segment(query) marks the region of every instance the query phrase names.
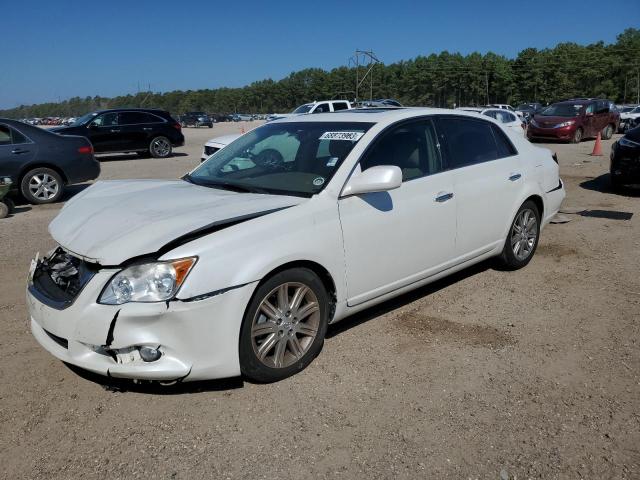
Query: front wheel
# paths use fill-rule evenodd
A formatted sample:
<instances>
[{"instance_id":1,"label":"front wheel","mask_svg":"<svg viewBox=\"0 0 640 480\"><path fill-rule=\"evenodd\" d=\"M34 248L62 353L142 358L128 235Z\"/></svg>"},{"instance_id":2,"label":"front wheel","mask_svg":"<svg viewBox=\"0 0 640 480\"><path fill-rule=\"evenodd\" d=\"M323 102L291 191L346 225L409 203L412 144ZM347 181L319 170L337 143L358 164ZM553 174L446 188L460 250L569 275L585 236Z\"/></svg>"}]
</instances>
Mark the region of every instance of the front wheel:
<instances>
[{"instance_id":1,"label":"front wheel","mask_svg":"<svg viewBox=\"0 0 640 480\"><path fill-rule=\"evenodd\" d=\"M274 382L285 378L301 371L316 357L322 347L328 323L328 295L322 282L313 271L303 268L297 268L279 272L268 279L258 287L246 311L241 328L239 350L241 370L246 377L258 382Z\"/></svg>"},{"instance_id":2,"label":"front wheel","mask_svg":"<svg viewBox=\"0 0 640 480\"><path fill-rule=\"evenodd\" d=\"M577 128L570 142L576 144L581 142L583 136L583 132L581 128Z\"/></svg>"},{"instance_id":3,"label":"front wheel","mask_svg":"<svg viewBox=\"0 0 640 480\"><path fill-rule=\"evenodd\" d=\"M540 228L540 213L535 203L529 200L524 203L518 211L513 221L500 258L501 263L506 269L511 270L519 269L527 265L533 256L538 244Z\"/></svg>"},{"instance_id":4,"label":"front wheel","mask_svg":"<svg viewBox=\"0 0 640 480\"><path fill-rule=\"evenodd\" d=\"M20 185L22 195L30 204L46 204L55 202L60 199L63 193L64 185L61 176L55 171L49 168L40 167L29 171L23 176Z\"/></svg>"},{"instance_id":5,"label":"front wheel","mask_svg":"<svg viewBox=\"0 0 640 480\"><path fill-rule=\"evenodd\" d=\"M157 158L166 158L171 156L172 151L172 147L171 143L168 138L163 136L159 136L152 139L150 143L149 151L152 157Z\"/></svg>"}]
</instances>

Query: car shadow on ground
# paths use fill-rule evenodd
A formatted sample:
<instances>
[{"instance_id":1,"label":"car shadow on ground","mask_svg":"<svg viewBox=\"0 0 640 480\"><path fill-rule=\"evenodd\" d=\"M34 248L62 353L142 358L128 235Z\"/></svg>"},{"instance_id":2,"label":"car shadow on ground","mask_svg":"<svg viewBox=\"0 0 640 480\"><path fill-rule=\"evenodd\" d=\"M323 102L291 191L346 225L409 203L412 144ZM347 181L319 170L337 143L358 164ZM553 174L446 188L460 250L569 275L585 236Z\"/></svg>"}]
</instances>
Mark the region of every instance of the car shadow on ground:
<instances>
[{"instance_id":1,"label":"car shadow on ground","mask_svg":"<svg viewBox=\"0 0 640 480\"><path fill-rule=\"evenodd\" d=\"M145 155L141 156L135 153L128 153L126 154L97 154L96 158L100 163L107 162L125 161L134 160L144 160L153 158L149 155ZM183 152L173 152L170 158L177 157L181 157L188 156L188 154Z\"/></svg>"},{"instance_id":2,"label":"car shadow on ground","mask_svg":"<svg viewBox=\"0 0 640 480\"><path fill-rule=\"evenodd\" d=\"M123 393L127 392L158 395L175 395L217 391L224 391L242 388L245 383L256 383L250 380L239 377L224 379L181 383L179 382L168 385L162 385L157 382L143 381L135 382L129 379L121 379L99 375L65 363L67 367L79 376L84 379L102 386L106 391ZM433 283L404 294L358 313L329 327L325 338L329 339L358 326L370 320L383 315L445 288L460 281L495 267L495 262L490 259L448 276Z\"/></svg>"},{"instance_id":3,"label":"car shadow on ground","mask_svg":"<svg viewBox=\"0 0 640 480\"><path fill-rule=\"evenodd\" d=\"M329 326L326 336L328 340L342 333L358 326L377 317L384 315L422 298L430 295L448 287L460 281L496 267L496 263L494 259L490 259L474 265L429 284L369 308L353 315L343 320Z\"/></svg>"},{"instance_id":4,"label":"car shadow on ground","mask_svg":"<svg viewBox=\"0 0 640 480\"><path fill-rule=\"evenodd\" d=\"M61 198L57 202L48 204L37 205L38 208L56 208L61 204L69 200L76 195L92 185L92 183L84 183L82 184L77 184L65 186L64 192ZM14 214L31 210L35 206L29 204L19 193L15 192L10 196L17 208L14 209Z\"/></svg>"},{"instance_id":5,"label":"car shadow on ground","mask_svg":"<svg viewBox=\"0 0 640 480\"><path fill-rule=\"evenodd\" d=\"M606 173L594 178L583 182L579 184L583 189L594 191L626 197L636 198L640 196L640 187L636 186L629 186L621 187L618 189L614 189L611 184L610 178L610 174Z\"/></svg>"}]
</instances>

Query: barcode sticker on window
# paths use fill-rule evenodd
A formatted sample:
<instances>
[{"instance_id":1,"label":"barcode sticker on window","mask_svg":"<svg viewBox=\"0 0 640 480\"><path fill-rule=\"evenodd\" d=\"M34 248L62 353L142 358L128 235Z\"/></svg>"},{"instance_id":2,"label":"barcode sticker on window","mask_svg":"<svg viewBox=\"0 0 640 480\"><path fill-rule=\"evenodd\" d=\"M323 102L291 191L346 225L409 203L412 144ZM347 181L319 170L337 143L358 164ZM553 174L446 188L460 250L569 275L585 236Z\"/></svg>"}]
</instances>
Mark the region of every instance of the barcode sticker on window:
<instances>
[{"instance_id":1,"label":"barcode sticker on window","mask_svg":"<svg viewBox=\"0 0 640 480\"><path fill-rule=\"evenodd\" d=\"M321 135L320 140L335 140L358 141L364 134L363 132L347 131L338 131L336 132L326 132Z\"/></svg>"}]
</instances>

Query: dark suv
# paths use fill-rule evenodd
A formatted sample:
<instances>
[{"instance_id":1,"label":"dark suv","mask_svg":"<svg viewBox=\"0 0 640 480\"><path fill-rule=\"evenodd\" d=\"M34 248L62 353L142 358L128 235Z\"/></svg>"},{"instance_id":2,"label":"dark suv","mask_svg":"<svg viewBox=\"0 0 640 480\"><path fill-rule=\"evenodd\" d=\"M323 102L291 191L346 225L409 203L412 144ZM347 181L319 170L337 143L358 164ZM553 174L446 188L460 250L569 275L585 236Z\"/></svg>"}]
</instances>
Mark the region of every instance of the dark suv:
<instances>
[{"instance_id":1,"label":"dark suv","mask_svg":"<svg viewBox=\"0 0 640 480\"><path fill-rule=\"evenodd\" d=\"M203 112L188 112L180 116L180 122L183 127L188 127L192 126L195 127L206 126L212 129L213 125L213 120L207 113Z\"/></svg>"},{"instance_id":2,"label":"dark suv","mask_svg":"<svg viewBox=\"0 0 640 480\"><path fill-rule=\"evenodd\" d=\"M95 153L112 153L133 152L158 158L165 158L172 155L172 147L184 146L184 137L181 131L181 126L167 111L152 109L109 109L90 113L78 118L72 125L51 129L56 133L64 135L79 135L88 138L93 145Z\"/></svg>"},{"instance_id":3,"label":"dark suv","mask_svg":"<svg viewBox=\"0 0 640 480\"><path fill-rule=\"evenodd\" d=\"M530 140L539 139L547 139L564 140L574 143L578 143L584 138L595 137L600 132L603 140L609 139L617 131L620 119L620 115L612 101L602 99L574 99L552 104L533 117L527 129L527 136Z\"/></svg>"}]
</instances>

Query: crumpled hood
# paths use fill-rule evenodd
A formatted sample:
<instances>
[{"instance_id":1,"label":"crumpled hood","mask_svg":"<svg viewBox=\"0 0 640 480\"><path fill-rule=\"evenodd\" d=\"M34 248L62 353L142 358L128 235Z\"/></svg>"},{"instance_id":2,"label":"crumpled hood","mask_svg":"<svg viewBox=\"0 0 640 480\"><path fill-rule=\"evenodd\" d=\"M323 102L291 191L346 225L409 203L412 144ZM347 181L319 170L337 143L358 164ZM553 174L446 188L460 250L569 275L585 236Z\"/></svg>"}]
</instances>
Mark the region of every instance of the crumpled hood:
<instances>
[{"instance_id":1,"label":"crumpled hood","mask_svg":"<svg viewBox=\"0 0 640 480\"><path fill-rule=\"evenodd\" d=\"M235 192L198 186L181 180L120 180L98 182L70 200L48 227L55 241L73 253L104 265L117 265L133 257L153 253L177 238L216 223L288 207L304 202L305 198Z\"/></svg>"}]
</instances>

